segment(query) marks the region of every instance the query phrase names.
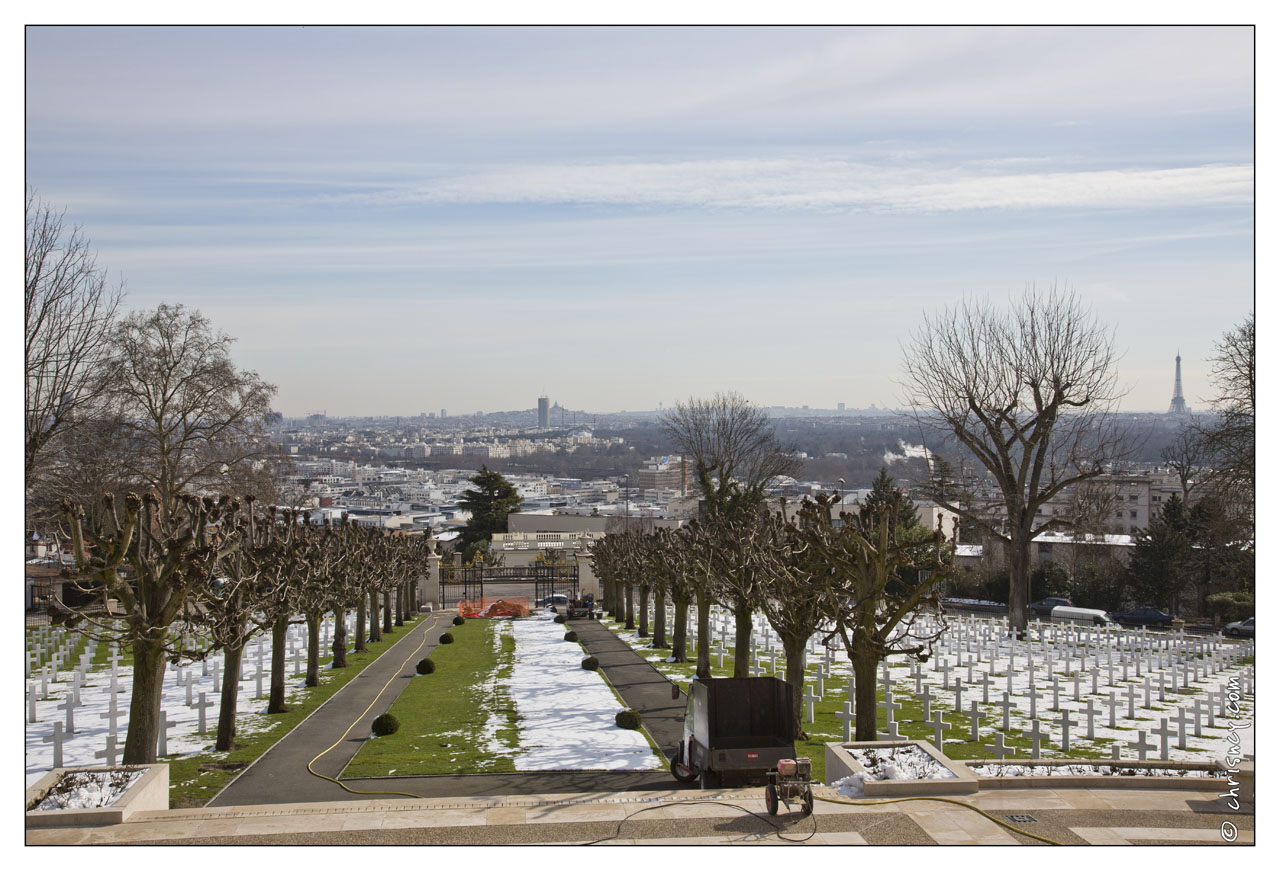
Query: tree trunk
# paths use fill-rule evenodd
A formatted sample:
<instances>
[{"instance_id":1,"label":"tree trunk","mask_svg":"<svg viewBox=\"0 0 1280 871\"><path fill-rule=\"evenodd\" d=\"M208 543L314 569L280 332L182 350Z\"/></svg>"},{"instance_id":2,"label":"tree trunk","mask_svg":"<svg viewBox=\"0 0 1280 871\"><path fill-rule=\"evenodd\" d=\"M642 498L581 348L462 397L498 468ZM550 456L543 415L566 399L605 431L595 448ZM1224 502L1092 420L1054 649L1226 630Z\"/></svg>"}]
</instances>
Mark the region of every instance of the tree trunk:
<instances>
[{"instance_id":1,"label":"tree trunk","mask_svg":"<svg viewBox=\"0 0 1280 871\"><path fill-rule=\"evenodd\" d=\"M245 641L243 637L239 642L224 648L223 681L221 694L215 751L225 752L235 750L235 726L238 703L239 679Z\"/></svg>"},{"instance_id":2,"label":"tree trunk","mask_svg":"<svg viewBox=\"0 0 1280 871\"><path fill-rule=\"evenodd\" d=\"M319 612L309 612L305 615L308 637L307 667L304 685L311 688L319 685L320 626L323 613Z\"/></svg>"},{"instance_id":3,"label":"tree trunk","mask_svg":"<svg viewBox=\"0 0 1280 871\"><path fill-rule=\"evenodd\" d=\"M648 610L650 595L650 588L647 584L639 586L639 622L638 637L643 638L649 637L649 619Z\"/></svg>"},{"instance_id":4,"label":"tree trunk","mask_svg":"<svg viewBox=\"0 0 1280 871\"><path fill-rule=\"evenodd\" d=\"M803 697L805 686L805 660L807 637L799 638L783 634L781 639L786 660L786 682L794 688L793 711L799 734L805 732L802 714Z\"/></svg>"},{"instance_id":5,"label":"tree trunk","mask_svg":"<svg viewBox=\"0 0 1280 871\"><path fill-rule=\"evenodd\" d=\"M406 584L399 584L396 589L396 598L395 602L396 606L394 622L395 626L404 626L404 617L405 603L407 592L407 588Z\"/></svg>"},{"instance_id":6,"label":"tree trunk","mask_svg":"<svg viewBox=\"0 0 1280 871\"><path fill-rule=\"evenodd\" d=\"M704 679L711 679L711 672L709 658L710 634L709 623L712 601L710 596L701 593L696 596L697 614L697 656L696 677Z\"/></svg>"},{"instance_id":7,"label":"tree trunk","mask_svg":"<svg viewBox=\"0 0 1280 871\"><path fill-rule=\"evenodd\" d=\"M163 641L146 641L134 640L132 644L134 665L128 729L122 759L122 764L129 765L155 763L159 734L159 718L162 714L162 686L166 664Z\"/></svg>"},{"instance_id":8,"label":"tree trunk","mask_svg":"<svg viewBox=\"0 0 1280 871\"><path fill-rule=\"evenodd\" d=\"M654 595L654 611L653 640L650 647L661 649L669 648L666 627L666 600L665 591L660 587L656 587Z\"/></svg>"},{"instance_id":9,"label":"tree trunk","mask_svg":"<svg viewBox=\"0 0 1280 871\"><path fill-rule=\"evenodd\" d=\"M873 651L856 649L852 665L855 682L855 731L854 740L859 741L877 741L877 693L876 672L879 661Z\"/></svg>"},{"instance_id":10,"label":"tree trunk","mask_svg":"<svg viewBox=\"0 0 1280 871\"><path fill-rule=\"evenodd\" d=\"M347 649L346 645L347 631L345 624L346 608L335 608L335 623L334 638L332 646L333 656L331 668L336 669L348 667L346 657Z\"/></svg>"},{"instance_id":11,"label":"tree trunk","mask_svg":"<svg viewBox=\"0 0 1280 871\"><path fill-rule=\"evenodd\" d=\"M367 650L365 642L366 638L366 612L367 606L365 596L362 594L359 598L357 606L355 643L353 652L358 653L364 652Z\"/></svg>"},{"instance_id":12,"label":"tree trunk","mask_svg":"<svg viewBox=\"0 0 1280 871\"><path fill-rule=\"evenodd\" d=\"M382 628L383 634L394 634L392 615L390 591L383 590L383 626Z\"/></svg>"},{"instance_id":13,"label":"tree trunk","mask_svg":"<svg viewBox=\"0 0 1280 871\"><path fill-rule=\"evenodd\" d=\"M369 643L379 642L383 639L379 619L378 595L377 591L370 591L369 596Z\"/></svg>"},{"instance_id":14,"label":"tree trunk","mask_svg":"<svg viewBox=\"0 0 1280 871\"><path fill-rule=\"evenodd\" d=\"M286 643L289 620L288 616L280 616L274 623L272 629L272 656L270 690L267 714L287 713L290 709L285 705L285 689Z\"/></svg>"},{"instance_id":15,"label":"tree trunk","mask_svg":"<svg viewBox=\"0 0 1280 871\"><path fill-rule=\"evenodd\" d=\"M687 662L687 632L689 603L688 599L674 598L675 609L673 641L672 646L672 657L675 662Z\"/></svg>"},{"instance_id":16,"label":"tree trunk","mask_svg":"<svg viewBox=\"0 0 1280 871\"><path fill-rule=\"evenodd\" d=\"M747 600L740 598L735 598L733 608L735 624L734 671L733 678L750 677L751 654L752 618L753 611L750 604Z\"/></svg>"},{"instance_id":17,"label":"tree trunk","mask_svg":"<svg viewBox=\"0 0 1280 871\"><path fill-rule=\"evenodd\" d=\"M635 627L634 598L634 585L628 581L625 585L625 628L632 631Z\"/></svg>"},{"instance_id":18,"label":"tree trunk","mask_svg":"<svg viewBox=\"0 0 1280 871\"><path fill-rule=\"evenodd\" d=\"M1014 639L1025 640L1027 636L1028 610L1030 596L1029 545L1012 540L1005 545L1010 569L1009 612L1010 624Z\"/></svg>"}]
</instances>

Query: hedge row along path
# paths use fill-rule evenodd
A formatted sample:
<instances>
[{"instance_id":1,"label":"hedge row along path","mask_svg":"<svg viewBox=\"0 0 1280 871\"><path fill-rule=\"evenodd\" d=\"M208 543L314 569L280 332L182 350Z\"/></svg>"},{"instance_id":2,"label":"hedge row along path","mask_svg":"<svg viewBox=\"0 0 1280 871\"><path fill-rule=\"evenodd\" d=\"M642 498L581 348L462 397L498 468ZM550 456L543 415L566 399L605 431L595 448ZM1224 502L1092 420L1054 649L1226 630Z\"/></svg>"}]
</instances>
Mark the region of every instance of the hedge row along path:
<instances>
[{"instance_id":1,"label":"hedge row along path","mask_svg":"<svg viewBox=\"0 0 1280 871\"><path fill-rule=\"evenodd\" d=\"M372 720L388 710L410 681L416 678L415 664L437 647L439 636L450 629L453 613L445 610L421 622L242 773L209 803L209 807L353 801L391 797L375 793L409 793L424 797L509 795L698 788L677 783L667 771L617 772L527 772L343 779L343 784L363 794L355 794L308 772L308 763L328 748L334 747L313 765L316 772L336 779L370 735ZM645 727L666 756L672 755L682 736L685 698L671 699L672 683L613 633L595 621L575 620L565 626L578 632L580 644L600 661L600 669L627 705L641 713Z\"/></svg>"}]
</instances>

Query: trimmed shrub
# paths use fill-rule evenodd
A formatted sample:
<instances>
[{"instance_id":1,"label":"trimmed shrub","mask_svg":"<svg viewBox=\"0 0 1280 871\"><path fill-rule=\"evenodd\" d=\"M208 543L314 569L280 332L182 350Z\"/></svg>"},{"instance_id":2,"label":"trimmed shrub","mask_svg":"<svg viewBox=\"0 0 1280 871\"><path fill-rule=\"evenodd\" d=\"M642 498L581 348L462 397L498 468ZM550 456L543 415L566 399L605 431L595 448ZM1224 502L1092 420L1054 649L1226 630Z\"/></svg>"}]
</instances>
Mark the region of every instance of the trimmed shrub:
<instances>
[{"instance_id":1,"label":"trimmed shrub","mask_svg":"<svg viewBox=\"0 0 1280 871\"><path fill-rule=\"evenodd\" d=\"M568 642L574 642L578 641L578 637L575 631L570 630L566 632L564 636L564 640Z\"/></svg>"},{"instance_id":2,"label":"trimmed shrub","mask_svg":"<svg viewBox=\"0 0 1280 871\"><path fill-rule=\"evenodd\" d=\"M598 659L594 656L589 656L582 660L581 665L582 668L588 670L599 670L599 664Z\"/></svg>"},{"instance_id":3,"label":"trimmed shrub","mask_svg":"<svg viewBox=\"0 0 1280 871\"><path fill-rule=\"evenodd\" d=\"M460 615L454 616L452 621L453 625L462 625L465 623L465 619Z\"/></svg>"},{"instance_id":4,"label":"trimmed shrub","mask_svg":"<svg viewBox=\"0 0 1280 871\"><path fill-rule=\"evenodd\" d=\"M632 709L626 709L619 712L615 717L615 723L619 728L634 730L640 727L642 718L638 712Z\"/></svg>"},{"instance_id":5,"label":"trimmed shrub","mask_svg":"<svg viewBox=\"0 0 1280 871\"><path fill-rule=\"evenodd\" d=\"M394 733L398 730L400 725L397 718L393 715L389 713L384 713L375 719L372 724L372 730L375 735L380 736L386 736Z\"/></svg>"},{"instance_id":6,"label":"trimmed shrub","mask_svg":"<svg viewBox=\"0 0 1280 871\"><path fill-rule=\"evenodd\" d=\"M433 673L435 670L435 663L428 658L424 658L417 663L416 670L419 675L425 675Z\"/></svg>"},{"instance_id":7,"label":"trimmed shrub","mask_svg":"<svg viewBox=\"0 0 1280 871\"><path fill-rule=\"evenodd\" d=\"M554 622L560 624L564 624L566 621L566 616L561 614L557 614L554 618Z\"/></svg>"},{"instance_id":8,"label":"trimmed shrub","mask_svg":"<svg viewBox=\"0 0 1280 871\"><path fill-rule=\"evenodd\" d=\"M446 632L441 635L439 639L439 644L449 644L454 642L454 638L451 633Z\"/></svg>"}]
</instances>

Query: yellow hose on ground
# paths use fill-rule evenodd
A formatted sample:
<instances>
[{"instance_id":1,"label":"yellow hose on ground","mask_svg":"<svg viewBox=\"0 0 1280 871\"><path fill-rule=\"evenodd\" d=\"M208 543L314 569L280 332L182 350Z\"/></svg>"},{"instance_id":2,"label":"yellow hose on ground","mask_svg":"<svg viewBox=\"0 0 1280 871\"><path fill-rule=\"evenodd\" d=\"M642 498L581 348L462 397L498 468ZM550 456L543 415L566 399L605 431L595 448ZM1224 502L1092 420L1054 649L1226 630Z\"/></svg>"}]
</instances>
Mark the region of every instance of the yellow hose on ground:
<instances>
[{"instance_id":1,"label":"yellow hose on ground","mask_svg":"<svg viewBox=\"0 0 1280 871\"><path fill-rule=\"evenodd\" d=\"M433 622L436 617L443 616L444 612L438 612L428 619L429 624L424 631L422 641L404 661L401 666L384 685L366 708L347 729L339 739L311 760L307 766L308 771L315 776L333 783L350 793L358 795L395 795L418 798L426 797L406 792L386 791L361 791L350 788L337 779L321 774L312 767L317 761L344 741L352 730L373 707L381 696L409 662L423 647L426 643L428 632L437 625Z\"/></svg>"},{"instance_id":2,"label":"yellow hose on ground","mask_svg":"<svg viewBox=\"0 0 1280 871\"><path fill-rule=\"evenodd\" d=\"M344 741L352 730L377 702L381 695L426 643L427 631L435 627L433 622L423 634L423 640L403 662L401 666L384 685L366 708L347 729L337 741L316 756L308 763L307 768L312 775L333 783L352 794L361 795L394 795L416 798L427 798L418 794L395 791L361 791L350 788L337 779L319 773L312 768L317 761ZM814 796L817 801L855 806L871 806L912 801L931 801L953 804L976 812L1004 828L1050 845L1063 846L1061 843L1020 829L987 813L981 809L959 800L935 797L906 797L891 799L867 801L852 801ZM440 612L427 619L432 620L444 614Z\"/></svg>"}]
</instances>

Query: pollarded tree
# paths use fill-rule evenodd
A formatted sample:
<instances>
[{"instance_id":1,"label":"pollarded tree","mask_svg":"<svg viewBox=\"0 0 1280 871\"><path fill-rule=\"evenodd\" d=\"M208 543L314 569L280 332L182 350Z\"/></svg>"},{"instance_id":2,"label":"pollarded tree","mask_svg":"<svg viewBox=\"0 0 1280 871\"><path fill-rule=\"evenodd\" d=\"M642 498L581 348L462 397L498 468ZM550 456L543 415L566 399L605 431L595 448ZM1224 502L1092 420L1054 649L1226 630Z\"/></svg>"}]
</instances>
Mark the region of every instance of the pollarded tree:
<instances>
[{"instance_id":1,"label":"pollarded tree","mask_svg":"<svg viewBox=\"0 0 1280 871\"><path fill-rule=\"evenodd\" d=\"M1209 456L1212 469L1208 482L1221 495L1225 509L1252 525L1254 516L1255 484L1256 350L1254 317L1251 312L1240 325L1227 332L1215 347L1211 377L1217 394L1211 402L1218 413L1217 420L1201 427L1202 443Z\"/></svg>"},{"instance_id":2,"label":"pollarded tree","mask_svg":"<svg viewBox=\"0 0 1280 871\"><path fill-rule=\"evenodd\" d=\"M152 492L140 497L130 492L121 515L113 497L107 497L101 523L68 499L63 505L64 535L70 540L77 566L70 579L100 602L115 598L123 610L123 621L115 622L63 607L54 614L90 637L115 640L132 649L134 668L128 730L123 755L124 764L155 763L166 658L182 659L187 650L182 634L196 599L214 580L218 563L237 543L234 537L217 532L223 522L233 525L239 503L224 496L219 500L183 495L170 507Z\"/></svg>"},{"instance_id":3,"label":"pollarded tree","mask_svg":"<svg viewBox=\"0 0 1280 871\"><path fill-rule=\"evenodd\" d=\"M840 513L841 528L837 530L831 521L829 505L820 497L817 509L807 508L796 525L798 542L792 549L809 573L806 583L824 587L825 609L852 662L855 682L856 741L876 740L876 671L880 662L892 655L906 655L926 659L945 628L940 617L939 589L953 570L954 539L944 537L940 523L934 533L931 552L926 555L913 535L901 540L891 519L899 507L892 501L875 507L865 506L856 514ZM808 587L799 591L804 598L814 594Z\"/></svg>"},{"instance_id":4,"label":"pollarded tree","mask_svg":"<svg viewBox=\"0 0 1280 871\"><path fill-rule=\"evenodd\" d=\"M932 499L1003 544L1010 571L1010 627L1020 636L1025 634L1030 593L1030 545L1035 536L1052 525L1052 518L1038 521L1036 512L1064 489L1102 474L1107 464L1122 456L1127 441L1113 413L1121 393L1116 389L1116 359L1112 336L1071 292L1028 290L1009 312L982 301L968 300L927 319L903 354L909 398L922 432L935 431L956 439L978 460L994 484L990 494L970 493L973 502L951 498L935 480L927 488Z\"/></svg>"}]
</instances>

